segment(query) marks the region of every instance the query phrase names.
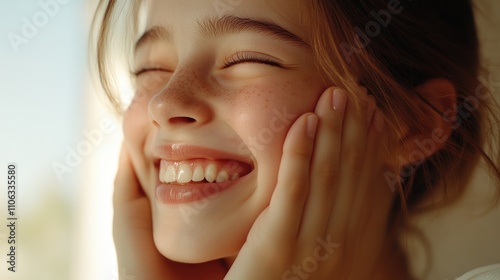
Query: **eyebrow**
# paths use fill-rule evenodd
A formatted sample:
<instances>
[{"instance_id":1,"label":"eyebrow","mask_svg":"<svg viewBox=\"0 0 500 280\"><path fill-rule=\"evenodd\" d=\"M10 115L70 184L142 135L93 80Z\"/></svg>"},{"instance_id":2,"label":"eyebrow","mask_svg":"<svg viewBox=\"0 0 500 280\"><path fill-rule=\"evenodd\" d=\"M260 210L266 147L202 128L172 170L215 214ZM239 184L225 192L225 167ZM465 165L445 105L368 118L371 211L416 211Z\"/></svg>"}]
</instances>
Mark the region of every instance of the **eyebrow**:
<instances>
[{"instance_id":1,"label":"eyebrow","mask_svg":"<svg viewBox=\"0 0 500 280\"><path fill-rule=\"evenodd\" d=\"M262 34L269 37L291 43L300 47L309 48L309 46L303 39L280 26L268 20L260 19L242 18L228 15L218 18L207 18L201 21L198 21L198 29L201 35L206 38L214 38L229 34L234 34L242 32L253 32ZM140 46L158 41L171 41L172 37L170 30L162 26L154 26L145 32L136 43L135 50L137 50Z\"/></svg>"},{"instance_id":2,"label":"eyebrow","mask_svg":"<svg viewBox=\"0 0 500 280\"><path fill-rule=\"evenodd\" d=\"M162 26L155 26L145 32L138 40L135 45L135 50L136 50L141 46L146 44L155 42L160 41L171 41L171 32L164 27Z\"/></svg>"}]
</instances>

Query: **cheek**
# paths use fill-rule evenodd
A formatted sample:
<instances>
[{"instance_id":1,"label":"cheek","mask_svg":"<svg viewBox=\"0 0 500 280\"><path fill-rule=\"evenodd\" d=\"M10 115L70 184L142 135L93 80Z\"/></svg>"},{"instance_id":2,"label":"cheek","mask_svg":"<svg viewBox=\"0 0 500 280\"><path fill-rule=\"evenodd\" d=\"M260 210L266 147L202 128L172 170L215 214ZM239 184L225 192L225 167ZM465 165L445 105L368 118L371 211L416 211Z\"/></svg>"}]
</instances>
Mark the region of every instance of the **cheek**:
<instances>
[{"instance_id":1,"label":"cheek","mask_svg":"<svg viewBox=\"0 0 500 280\"><path fill-rule=\"evenodd\" d=\"M306 88L311 85L294 84L285 82L279 83L275 82L271 82L267 84L251 85L247 86L232 98L229 115L234 116L230 120L247 147L247 151L241 150L245 147L240 147L239 152L246 153L251 152L255 154L264 151L279 154L288 130L298 117L304 113L313 111L322 89L316 89Z\"/></svg>"},{"instance_id":2,"label":"cheek","mask_svg":"<svg viewBox=\"0 0 500 280\"><path fill-rule=\"evenodd\" d=\"M124 142L130 154L131 160L141 185L146 186L148 185L148 176L151 163L145 157L145 153L148 135L150 135L151 127L147 111L147 102L142 102L134 101L128 108L123 117L123 124Z\"/></svg>"},{"instance_id":3,"label":"cheek","mask_svg":"<svg viewBox=\"0 0 500 280\"><path fill-rule=\"evenodd\" d=\"M136 146L140 140L140 139L144 137L147 132L147 128L149 124L148 112L147 105L148 104L147 100L134 100L130 105L124 115L123 120L123 129L125 142L129 143L129 145Z\"/></svg>"}]
</instances>

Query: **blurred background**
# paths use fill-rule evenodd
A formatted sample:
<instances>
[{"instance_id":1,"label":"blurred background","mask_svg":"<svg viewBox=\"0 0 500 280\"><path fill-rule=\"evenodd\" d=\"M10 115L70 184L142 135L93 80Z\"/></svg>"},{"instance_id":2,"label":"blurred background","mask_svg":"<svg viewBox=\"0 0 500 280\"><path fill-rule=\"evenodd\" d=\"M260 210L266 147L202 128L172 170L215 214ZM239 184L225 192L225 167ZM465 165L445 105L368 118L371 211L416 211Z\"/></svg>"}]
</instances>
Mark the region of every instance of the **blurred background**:
<instances>
[{"instance_id":1,"label":"blurred background","mask_svg":"<svg viewBox=\"0 0 500 280\"><path fill-rule=\"evenodd\" d=\"M112 212L111 198L113 181L121 138L121 127L119 121L105 105L104 100L90 78L88 47L88 36L91 20L97 1L71 0L28 0L16 1L0 0L0 180L1 184L0 207L0 279L75 280L93 279L112 280L118 279L111 232ZM17 273L7 271L7 229L6 225L7 203L6 175L8 162L17 162L18 168L17 209Z\"/></svg>"},{"instance_id":2,"label":"blurred background","mask_svg":"<svg viewBox=\"0 0 500 280\"><path fill-rule=\"evenodd\" d=\"M120 121L105 104L103 98L92 81L88 65L88 33L96 1L72 0L0 0L0 220L0 279L47 280L118 280L111 232L112 214L111 195L119 148L122 138ZM500 263L500 242L497 237L500 232L500 211L496 210L480 219L470 218L469 222L464 216L481 203L482 197L490 195L484 175L479 174L471 189L476 202L466 201L458 208L444 210L433 216L419 218L415 222L423 228L436 252L433 257L436 267L421 277L428 279L451 279L468 270L495 260ZM500 2L493 0L478 0L474 3L479 7L478 22L485 55L485 64L495 71L490 80L496 81L496 95L500 93L500 39L498 33L500 26ZM7 271L7 211L6 178L8 162L17 162L18 168L17 209L17 254L16 273ZM417 247L414 252L416 272L423 274L426 258ZM477 243L462 244L485 232L492 233Z\"/></svg>"}]
</instances>

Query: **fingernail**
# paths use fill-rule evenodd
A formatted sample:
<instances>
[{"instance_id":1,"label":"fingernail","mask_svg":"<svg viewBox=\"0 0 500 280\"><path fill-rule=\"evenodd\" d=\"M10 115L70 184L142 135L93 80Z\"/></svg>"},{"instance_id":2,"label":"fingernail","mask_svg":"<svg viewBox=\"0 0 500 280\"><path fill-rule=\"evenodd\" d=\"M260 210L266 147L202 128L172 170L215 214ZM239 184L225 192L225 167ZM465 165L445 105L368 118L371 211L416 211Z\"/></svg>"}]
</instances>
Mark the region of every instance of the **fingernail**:
<instances>
[{"instance_id":1,"label":"fingernail","mask_svg":"<svg viewBox=\"0 0 500 280\"><path fill-rule=\"evenodd\" d=\"M309 137L314 138L316 133L318 121L317 115L312 114L307 117L307 133Z\"/></svg>"},{"instance_id":2,"label":"fingernail","mask_svg":"<svg viewBox=\"0 0 500 280\"><path fill-rule=\"evenodd\" d=\"M382 132L385 125L385 121L383 117L381 112L378 109L375 113L374 118L374 125L376 129L378 132Z\"/></svg>"},{"instance_id":3,"label":"fingernail","mask_svg":"<svg viewBox=\"0 0 500 280\"><path fill-rule=\"evenodd\" d=\"M346 94L344 90L340 89L335 89L333 93L332 103L333 109L340 112L344 110L346 102Z\"/></svg>"}]
</instances>

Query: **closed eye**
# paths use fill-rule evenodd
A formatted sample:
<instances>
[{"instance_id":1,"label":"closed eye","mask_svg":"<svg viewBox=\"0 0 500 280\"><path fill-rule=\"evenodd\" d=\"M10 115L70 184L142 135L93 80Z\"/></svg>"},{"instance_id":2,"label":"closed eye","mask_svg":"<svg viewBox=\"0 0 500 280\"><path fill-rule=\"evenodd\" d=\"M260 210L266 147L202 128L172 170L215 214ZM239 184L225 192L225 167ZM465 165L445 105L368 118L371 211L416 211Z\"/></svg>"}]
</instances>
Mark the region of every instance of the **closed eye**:
<instances>
[{"instance_id":1,"label":"closed eye","mask_svg":"<svg viewBox=\"0 0 500 280\"><path fill-rule=\"evenodd\" d=\"M223 62L223 66L222 69L225 69L234 65L242 63L254 63L265 64L276 67L282 67L282 65L278 62L267 57L263 55L255 53L243 52L239 52L227 59Z\"/></svg>"},{"instance_id":2,"label":"closed eye","mask_svg":"<svg viewBox=\"0 0 500 280\"><path fill-rule=\"evenodd\" d=\"M141 68L139 69L134 71L133 70L131 74L135 77L138 77L143 74L150 72L168 72L167 70L160 68Z\"/></svg>"}]
</instances>

